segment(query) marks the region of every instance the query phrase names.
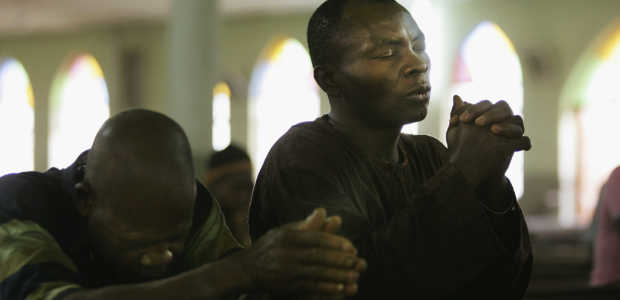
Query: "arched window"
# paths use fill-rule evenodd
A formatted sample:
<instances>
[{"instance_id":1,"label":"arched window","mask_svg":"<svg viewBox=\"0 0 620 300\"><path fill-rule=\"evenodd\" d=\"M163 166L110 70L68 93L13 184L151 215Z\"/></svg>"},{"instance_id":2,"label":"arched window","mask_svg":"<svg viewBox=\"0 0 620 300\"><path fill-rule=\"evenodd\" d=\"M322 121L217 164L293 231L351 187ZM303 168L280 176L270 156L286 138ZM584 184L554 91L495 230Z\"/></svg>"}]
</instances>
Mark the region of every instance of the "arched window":
<instances>
[{"instance_id":1,"label":"arched window","mask_svg":"<svg viewBox=\"0 0 620 300\"><path fill-rule=\"evenodd\" d=\"M248 143L250 155L255 163L255 171L259 170L268 152L272 146L291 126L304 121L311 121L318 117L320 112L320 100L317 86L313 77L313 69L309 55L305 49L296 39L284 39L273 44L265 51L254 69L250 85L249 102Z\"/></svg>"},{"instance_id":2,"label":"arched window","mask_svg":"<svg viewBox=\"0 0 620 300\"><path fill-rule=\"evenodd\" d=\"M467 102L477 102L481 100L489 100L493 102L504 100L509 104L515 114L523 115L523 90L521 65L517 54L512 43L503 31L496 24L489 22L483 22L477 26L464 42L455 66L453 93L461 96ZM523 195L524 187L524 152L518 152L513 156L511 164L506 173L512 184L518 199ZM444 124L448 124L448 120L450 107L445 107L443 117L445 118ZM445 101L451 106L452 101Z\"/></svg>"},{"instance_id":3,"label":"arched window","mask_svg":"<svg viewBox=\"0 0 620 300\"><path fill-rule=\"evenodd\" d=\"M93 56L87 54L83 54L74 57L65 65L60 70L53 84L50 105L48 156L48 165L55 167L68 167L82 151L89 149L98 130L103 123L109 116L109 98L107 88L101 67Z\"/></svg>"},{"instance_id":4,"label":"arched window","mask_svg":"<svg viewBox=\"0 0 620 300\"><path fill-rule=\"evenodd\" d=\"M216 84L213 90L213 97L212 112L213 116L212 135L212 144L215 151L224 150L230 143L231 139L231 125L230 121L231 115L231 106L230 102L231 92L229 87L225 82L221 82Z\"/></svg>"},{"instance_id":5,"label":"arched window","mask_svg":"<svg viewBox=\"0 0 620 300\"><path fill-rule=\"evenodd\" d=\"M0 176L4 175L8 173L13 173L33 170L34 166L34 100L32 88L29 79L25 70L21 63L14 59L10 58L0 61L0 138L2 146L0 148Z\"/></svg>"},{"instance_id":6,"label":"arched window","mask_svg":"<svg viewBox=\"0 0 620 300\"><path fill-rule=\"evenodd\" d=\"M620 25L615 32L605 38L603 43L597 43L593 52L586 64L585 69L580 67L574 75L580 78L581 84L570 84L578 87L578 90L569 91L569 105L564 105L560 123L559 145L560 204L560 222L569 225L584 225L589 223L591 219L598 200L601 187L613 169L620 165L620 141L617 137L617 115L620 110L620 97L617 92L620 75Z\"/></svg>"},{"instance_id":7,"label":"arched window","mask_svg":"<svg viewBox=\"0 0 620 300\"><path fill-rule=\"evenodd\" d=\"M440 18L437 9L434 9L429 0L400 0L399 2L408 10L422 32L425 36L426 52L431 60L432 70L430 73L430 79L433 90L440 90L440 78L443 69L442 62L439 58L439 54L438 50L441 49L441 25ZM412 134L418 134L418 122L404 125L402 132Z\"/></svg>"}]
</instances>

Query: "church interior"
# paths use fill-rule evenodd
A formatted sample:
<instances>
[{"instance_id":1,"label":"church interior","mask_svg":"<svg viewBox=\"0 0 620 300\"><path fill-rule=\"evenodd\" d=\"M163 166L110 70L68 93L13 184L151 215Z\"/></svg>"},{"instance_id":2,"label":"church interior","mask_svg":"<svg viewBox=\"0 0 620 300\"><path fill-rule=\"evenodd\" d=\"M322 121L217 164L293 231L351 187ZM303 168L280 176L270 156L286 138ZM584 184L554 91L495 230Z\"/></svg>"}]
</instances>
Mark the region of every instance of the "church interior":
<instances>
[{"instance_id":1,"label":"church interior","mask_svg":"<svg viewBox=\"0 0 620 300\"><path fill-rule=\"evenodd\" d=\"M79 153L89 148L98 129L109 116L129 108L146 108L167 114L180 123L190 138L197 174L202 174L208 155L233 143L249 151L255 175L273 143L293 124L313 120L330 111L327 97L315 82L306 39L306 26L311 13L323 0L147 0L119 1L32 0L0 2L0 174L69 166ZM620 142L617 138L616 112L620 112L620 97L617 91L620 78L620 0L579 0L399 0L410 12L426 36L427 51L431 60L431 100L426 120L402 128L406 133L431 135L444 143L454 93L471 102L506 100L525 123L525 134L531 138L532 150L515 154L507 174L513 185L529 227L534 256L534 266L526 299L571 299L588 292L596 227L596 210L601 188L613 170L620 165Z\"/></svg>"}]
</instances>

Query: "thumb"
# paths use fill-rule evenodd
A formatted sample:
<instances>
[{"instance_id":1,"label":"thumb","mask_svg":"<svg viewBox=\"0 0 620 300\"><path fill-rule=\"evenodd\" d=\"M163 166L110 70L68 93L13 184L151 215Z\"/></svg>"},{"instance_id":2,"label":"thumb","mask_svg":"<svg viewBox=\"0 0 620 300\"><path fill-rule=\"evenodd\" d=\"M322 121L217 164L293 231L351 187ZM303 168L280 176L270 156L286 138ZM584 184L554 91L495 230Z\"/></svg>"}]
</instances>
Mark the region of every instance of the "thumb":
<instances>
[{"instance_id":1,"label":"thumb","mask_svg":"<svg viewBox=\"0 0 620 300\"><path fill-rule=\"evenodd\" d=\"M325 223L322 229L322 231L329 233L337 233L340 229L342 225L342 220L340 216L329 216L325 221Z\"/></svg>"},{"instance_id":2,"label":"thumb","mask_svg":"<svg viewBox=\"0 0 620 300\"><path fill-rule=\"evenodd\" d=\"M309 230L320 231L323 227L326 220L326 210L323 208L316 208L306 219L302 221L297 224L296 229L303 230Z\"/></svg>"},{"instance_id":3,"label":"thumb","mask_svg":"<svg viewBox=\"0 0 620 300\"><path fill-rule=\"evenodd\" d=\"M453 105L450 114L450 116L459 115L465 110L466 106L466 104L459 95L454 95L453 98Z\"/></svg>"},{"instance_id":4,"label":"thumb","mask_svg":"<svg viewBox=\"0 0 620 300\"><path fill-rule=\"evenodd\" d=\"M515 152L523 150L526 151L530 150L532 146L531 147L531 142L529 137L527 136L523 136L519 138L515 138L507 139L506 145L509 149L511 151Z\"/></svg>"}]
</instances>

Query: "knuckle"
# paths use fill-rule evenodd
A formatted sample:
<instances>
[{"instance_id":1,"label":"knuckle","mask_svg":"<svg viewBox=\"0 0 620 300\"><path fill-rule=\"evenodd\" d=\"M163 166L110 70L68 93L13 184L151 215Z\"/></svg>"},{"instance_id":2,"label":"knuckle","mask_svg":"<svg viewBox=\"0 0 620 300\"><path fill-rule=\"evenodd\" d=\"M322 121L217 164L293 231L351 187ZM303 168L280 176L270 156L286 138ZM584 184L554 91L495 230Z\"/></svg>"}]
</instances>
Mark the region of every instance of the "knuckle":
<instances>
[{"instance_id":1,"label":"knuckle","mask_svg":"<svg viewBox=\"0 0 620 300\"><path fill-rule=\"evenodd\" d=\"M512 115L512 110L509 104L504 100L501 100L496 103L497 108L498 107L501 108L501 109L511 113Z\"/></svg>"}]
</instances>

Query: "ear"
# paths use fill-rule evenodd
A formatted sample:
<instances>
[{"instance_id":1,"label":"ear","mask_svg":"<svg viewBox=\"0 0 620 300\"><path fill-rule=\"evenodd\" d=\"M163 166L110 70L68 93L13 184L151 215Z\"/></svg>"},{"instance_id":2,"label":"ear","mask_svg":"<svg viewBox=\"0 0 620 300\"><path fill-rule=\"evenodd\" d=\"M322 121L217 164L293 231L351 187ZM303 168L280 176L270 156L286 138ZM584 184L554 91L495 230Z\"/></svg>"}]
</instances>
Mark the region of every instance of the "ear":
<instances>
[{"instance_id":1,"label":"ear","mask_svg":"<svg viewBox=\"0 0 620 300\"><path fill-rule=\"evenodd\" d=\"M317 83L318 83L322 90L326 92L328 96L333 97L340 97L341 95L340 89L335 79L336 74L332 67L324 65L319 65L314 68L314 77Z\"/></svg>"},{"instance_id":2,"label":"ear","mask_svg":"<svg viewBox=\"0 0 620 300\"><path fill-rule=\"evenodd\" d=\"M92 189L89 184L85 180L80 182L76 183L74 187L77 193L77 201L75 204L79 214L83 216L87 216L91 214L93 208L93 204Z\"/></svg>"}]
</instances>

